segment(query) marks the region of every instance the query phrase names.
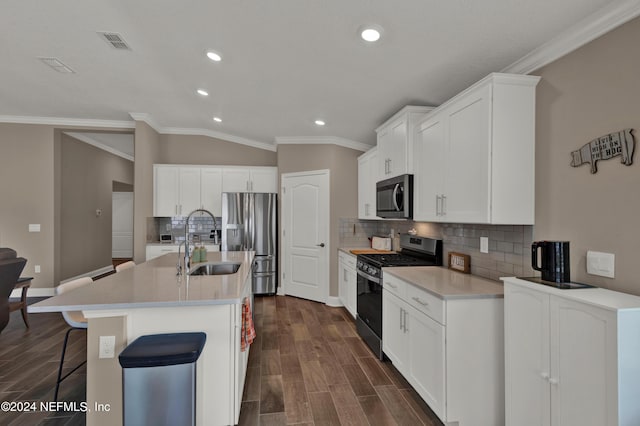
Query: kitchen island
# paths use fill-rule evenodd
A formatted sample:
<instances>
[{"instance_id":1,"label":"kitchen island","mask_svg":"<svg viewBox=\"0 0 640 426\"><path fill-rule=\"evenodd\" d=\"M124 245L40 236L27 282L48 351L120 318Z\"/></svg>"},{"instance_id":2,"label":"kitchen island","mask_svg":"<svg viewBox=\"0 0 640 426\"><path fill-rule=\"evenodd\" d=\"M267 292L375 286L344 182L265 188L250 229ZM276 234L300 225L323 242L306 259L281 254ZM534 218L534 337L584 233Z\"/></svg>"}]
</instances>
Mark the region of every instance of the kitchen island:
<instances>
[{"instance_id":1,"label":"kitchen island","mask_svg":"<svg viewBox=\"0 0 640 426\"><path fill-rule=\"evenodd\" d=\"M82 311L88 321L87 360L87 425L122 425L122 370L116 357L125 347L139 336L151 334L201 331L207 334L207 340L197 365L196 390L196 423L204 425L218 425L237 424L249 352L240 350L242 303L245 298L251 299L251 269L254 252L210 252L206 263L228 262L241 264L236 273L222 275L203 275L181 276L176 275L177 254L168 254L104 278L90 285L45 300L29 307L29 312L56 312L68 310ZM115 336L115 357L99 358L100 336ZM202 264L192 264L192 271ZM95 410L99 405L103 410Z\"/></svg>"}]
</instances>

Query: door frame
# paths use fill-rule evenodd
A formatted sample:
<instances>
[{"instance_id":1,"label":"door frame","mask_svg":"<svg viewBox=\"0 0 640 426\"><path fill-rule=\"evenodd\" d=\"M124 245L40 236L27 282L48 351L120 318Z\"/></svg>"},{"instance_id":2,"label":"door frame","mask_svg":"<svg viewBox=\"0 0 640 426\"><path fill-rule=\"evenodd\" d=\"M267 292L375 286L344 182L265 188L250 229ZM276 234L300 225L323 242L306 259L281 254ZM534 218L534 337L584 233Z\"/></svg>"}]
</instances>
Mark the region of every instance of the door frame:
<instances>
[{"instance_id":1,"label":"door frame","mask_svg":"<svg viewBox=\"0 0 640 426\"><path fill-rule=\"evenodd\" d=\"M289 194L286 194L285 185L285 180L288 178L323 175L327 186L326 198L325 203L321 202L321 208L320 217L326 218L325 235L324 234L325 246L325 252L324 271L326 279L326 283L323 287L322 303L327 303L329 298L331 281L331 259L329 254L331 253L330 226L331 226L330 205L331 196L330 192L331 188L331 182L330 169L320 169L320 170L286 173L281 174L280 198L281 206L280 231L281 245L281 261L280 270L281 277L280 281L281 285L278 288L278 295L286 295L288 279L285 279L286 275L287 267L290 256L290 252L285 233L289 224L285 223L288 213L285 208L285 202Z\"/></svg>"}]
</instances>

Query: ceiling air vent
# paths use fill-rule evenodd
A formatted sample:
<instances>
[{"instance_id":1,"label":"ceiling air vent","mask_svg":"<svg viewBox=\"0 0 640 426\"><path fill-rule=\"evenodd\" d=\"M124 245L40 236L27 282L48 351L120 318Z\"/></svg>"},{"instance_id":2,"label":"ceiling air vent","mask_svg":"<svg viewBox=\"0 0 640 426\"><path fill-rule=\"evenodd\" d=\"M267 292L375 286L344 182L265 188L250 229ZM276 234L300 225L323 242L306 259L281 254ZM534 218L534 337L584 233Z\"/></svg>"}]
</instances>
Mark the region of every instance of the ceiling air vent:
<instances>
[{"instance_id":1,"label":"ceiling air vent","mask_svg":"<svg viewBox=\"0 0 640 426\"><path fill-rule=\"evenodd\" d=\"M60 61L59 59L50 57L39 57L38 59L56 71L62 73L75 73L75 71Z\"/></svg>"},{"instance_id":2,"label":"ceiling air vent","mask_svg":"<svg viewBox=\"0 0 640 426\"><path fill-rule=\"evenodd\" d=\"M113 48L123 50L132 50L119 34L110 32L97 32L106 42L110 44Z\"/></svg>"}]
</instances>

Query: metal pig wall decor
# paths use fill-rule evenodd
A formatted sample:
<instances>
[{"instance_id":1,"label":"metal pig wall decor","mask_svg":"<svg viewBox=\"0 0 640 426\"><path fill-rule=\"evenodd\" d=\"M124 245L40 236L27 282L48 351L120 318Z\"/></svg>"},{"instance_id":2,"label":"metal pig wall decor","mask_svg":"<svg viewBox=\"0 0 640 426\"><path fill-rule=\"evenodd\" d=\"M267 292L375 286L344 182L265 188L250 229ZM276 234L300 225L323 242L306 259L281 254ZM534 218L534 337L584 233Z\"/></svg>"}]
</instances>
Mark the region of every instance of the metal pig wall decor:
<instances>
[{"instance_id":1,"label":"metal pig wall decor","mask_svg":"<svg viewBox=\"0 0 640 426\"><path fill-rule=\"evenodd\" d=\"M622 156L621 163L628 166L632 164L633 156L635 148L635 142L632 133L632 129L625 129L595 139L586 144L576 151L571 152L572 157L571 166L576 167L586 163L590 164L592 174L597 172L597 161L610 159L616 156Z\"/></svg>"}]
</instances>

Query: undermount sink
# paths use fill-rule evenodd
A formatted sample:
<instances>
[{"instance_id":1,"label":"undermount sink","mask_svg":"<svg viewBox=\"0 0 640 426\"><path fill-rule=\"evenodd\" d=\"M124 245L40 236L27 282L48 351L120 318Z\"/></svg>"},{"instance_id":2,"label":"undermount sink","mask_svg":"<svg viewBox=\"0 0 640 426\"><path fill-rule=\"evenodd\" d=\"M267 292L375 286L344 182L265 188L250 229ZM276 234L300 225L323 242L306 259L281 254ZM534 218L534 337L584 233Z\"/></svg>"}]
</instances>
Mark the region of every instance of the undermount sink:
<instances>
[{"instance_id":1,"label":"undermount sink","mask_svg":"<svg viewBox=\"0 0 640 426\"><path fill-rule=\"evenodd\" d=\"M233 262L221 262L217 263L209 263L203 264L198 266L189 273L189 275L222 275L233 274L237 272L241 265L241 263Z\"/></svg>"}]
</instances>

